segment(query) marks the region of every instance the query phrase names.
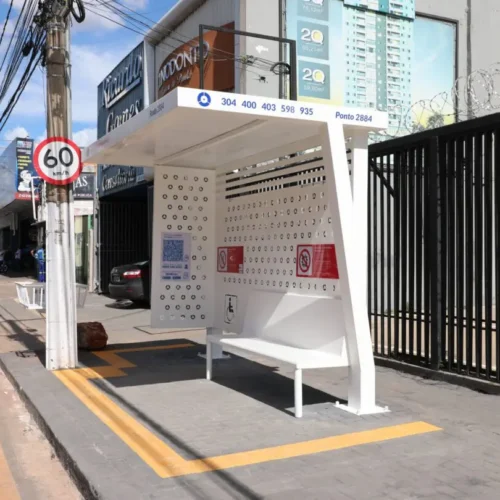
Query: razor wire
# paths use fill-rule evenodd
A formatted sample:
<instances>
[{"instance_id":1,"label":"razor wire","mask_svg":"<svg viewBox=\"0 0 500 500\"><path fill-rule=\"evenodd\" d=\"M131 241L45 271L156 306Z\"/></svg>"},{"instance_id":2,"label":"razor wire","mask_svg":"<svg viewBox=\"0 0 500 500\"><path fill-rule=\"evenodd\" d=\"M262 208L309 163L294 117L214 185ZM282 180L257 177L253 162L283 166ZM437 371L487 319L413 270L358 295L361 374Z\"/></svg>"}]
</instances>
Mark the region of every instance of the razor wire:
<instances>
[{"instance_id":1,"label":"razor wire","mask_svg":"<svg viewBox=\"0 0 500 500\"><path fill-rule=\"evenodd\" d=\"M395 127L389 127L389 130L380 134L381 138L393 138L439 127L451 122L455 123L476 118L485 114L489 114L500 108L500 61L485 69L476 70L469 75L456 79L451 89L446 92L441 92L429 99L415 101L410 107L403 107L402 105L388 106L387 111L389 115L399 115L399 124Z\"/></svg>"}]
</instances>

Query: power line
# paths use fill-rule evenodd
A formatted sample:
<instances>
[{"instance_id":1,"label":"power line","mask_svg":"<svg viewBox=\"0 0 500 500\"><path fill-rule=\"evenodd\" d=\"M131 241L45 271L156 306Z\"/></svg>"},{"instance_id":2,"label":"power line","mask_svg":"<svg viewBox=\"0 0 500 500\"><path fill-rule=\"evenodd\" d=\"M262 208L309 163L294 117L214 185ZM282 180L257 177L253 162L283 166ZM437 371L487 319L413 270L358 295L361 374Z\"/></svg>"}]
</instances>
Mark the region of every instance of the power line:
<instances>
[{"instance_id":1,"label":"power line","mask_svg":"<svg viewBox=\"0 0 500 500\"><path fill-rule=\"evenodd\" d=\"M99 4L85 2L88 10L105 19L138 34L145 37L148 35L136 25L133 27L129 26L107 16L100 11L94 10L101 8L117 15L126 22L131 20L163 35L163 31L158 30L153 27L134 18L130 15L114 7L107 4L103 4L102 0L97 0ZM247 59L240 57L236 57L229 52L218 49L211 49L211 54L226 54L230 56L222 60L230 60L235 62L235 64L240 64L239 68L250 73L254 74L260 79L265 79L265 75L249 69ZM198 47L198 41L188 40L186 36L172 30L168 30L170 34L174 33L181 37L185 37L185 40L171 36L169 37L181 44L193 47ZM161 41L157 46L164 46L174 50L179 48L165 41ZM262 68L263 71L272 72L267 68ZM141 15L125 6L122 6L139 15ZM115 0L108 0L111 2L121 4ZM272 61L269 61L269 65L276 64ZM90 4L93 8L89 8Z\"/></svg>"},{"instance_id":2,"label":"power line","mask_svg":"<svg viewBox=\"0 0 500 500\"><path fill-rule=\"evenodd\" d=\"M6 30L10 17L11 12L13 7L13 4L14 0L11 0L10 3L6 17L3 28L2 33L0 37L0 47L3 40Z\"/></svg>"},{"instance_id":3,"label":"power line","mask_svg":"<svg viewBox=\"0 0 500 500\"><path fill-rule=\"evenodd\" d=\"M150 18L134 10L117 0L94 0L101 4L105 3L108 8L116 11L117 12L124 12L115 7L108 4L114 3L134 14L154 24L153 26L137 20L130 15L127 16L151 30L163 36L169 36L180 43L191 42L186 35L184 35L174 30L168 29L165 35L165 30L161 30L156 28L159 24ZM273 61L260 57L257 59L272 66L277 61ZM219 53L228 55L234 58L234 54L220 49L213 49ZM187 40L180 40L173 37L174 34ZM241 62L243 62L241 57L237 58ZM196 44L198 42L192 42Z\"/></svg>"},{"instance_id":4,"label":"power line","mask_svg":"<svg viewBox=\"0 0 500 500\"><path fill-rule=\"evenodd\" d=\"M62 5L52 0L26 0L23 4L17 19L15 27L0 67L0 74L7 63L6 69L0 85L0 103L4 100L10 88L18 73L24 58L29 57L16 88L12 93L8 102L0 116L0 132L4 127L29 82L35 70L44 59L45 55L43 48L46 43L46 30L49 20L54 18L54 10L60 9ZM85 19L85 9L82 0L69 0L68 5L69 11L78 23Z\"/></svg>"}]
</instances>

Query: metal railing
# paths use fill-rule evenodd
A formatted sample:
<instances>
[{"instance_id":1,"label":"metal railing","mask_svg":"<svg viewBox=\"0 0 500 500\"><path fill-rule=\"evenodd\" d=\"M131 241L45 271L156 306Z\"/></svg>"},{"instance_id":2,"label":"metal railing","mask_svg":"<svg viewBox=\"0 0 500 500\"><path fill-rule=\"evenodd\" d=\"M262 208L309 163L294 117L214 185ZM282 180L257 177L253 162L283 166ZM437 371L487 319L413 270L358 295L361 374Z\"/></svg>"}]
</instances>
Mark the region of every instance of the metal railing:
<instances>
[{"instance_id":1,"label":"metal railing","mask_svg":"<svg viewBox=\"0 0 500 500\"><path fill-rule=\"evenodd\" d=\"M482 118L372 145L370 149L369 204L369 305L375 354L429 367L500 382L500 333L496 326L496 305L500 297L500 267L497 262L500 246L500 113Z\"/></svg>"}]
</instances>

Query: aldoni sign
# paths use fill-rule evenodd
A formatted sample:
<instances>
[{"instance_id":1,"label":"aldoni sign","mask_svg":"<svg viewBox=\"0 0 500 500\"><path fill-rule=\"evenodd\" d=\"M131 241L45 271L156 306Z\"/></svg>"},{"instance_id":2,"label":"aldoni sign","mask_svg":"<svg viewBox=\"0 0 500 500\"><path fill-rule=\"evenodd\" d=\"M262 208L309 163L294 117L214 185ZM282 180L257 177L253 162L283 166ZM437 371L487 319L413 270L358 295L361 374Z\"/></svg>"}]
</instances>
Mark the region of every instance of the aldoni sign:
<instances>
[{"instance_id":1,"label":"aldoni sign","mask_svg":"<svg viewBox=\"0 0 500 500\"><path fill-rule=\"evenodd\" d=\"M205 88L209 90L224 91L230 91L234 89L235 80L234 69L234 55L235 51L233 34L214 31L207 31L204 36L204 44L203 53L205 60ZM176 49L165 58L158 71L158 99L180 86L198 89L200 80L199 65L200 52L199 47L199 38L196 37ZM222 27L233 29L235 23L231 23Z\"/></svg>"}]
</instances>

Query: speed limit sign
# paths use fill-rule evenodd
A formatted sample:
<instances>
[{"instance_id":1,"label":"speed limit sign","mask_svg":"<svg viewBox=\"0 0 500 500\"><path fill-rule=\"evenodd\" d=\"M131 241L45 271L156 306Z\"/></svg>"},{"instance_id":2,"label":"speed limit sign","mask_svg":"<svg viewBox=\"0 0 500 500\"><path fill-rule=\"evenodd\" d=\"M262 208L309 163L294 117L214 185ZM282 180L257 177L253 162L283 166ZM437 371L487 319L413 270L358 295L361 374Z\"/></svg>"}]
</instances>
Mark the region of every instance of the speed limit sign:
<instances>
[{"instance_id":1,"label":"speed limit sign","mask_svg":"<svg viewBox=\"0 0 500 500\"><path fill-rule=\"evenodd\" d=\"M34 154L34 165L36 170L42 179L51 184L60 185L65 185L74 182L79 176L82 170L81 149L72 141L62 137L52 137L41 142L37 147Z\"/></svg>"}]
</instances>

